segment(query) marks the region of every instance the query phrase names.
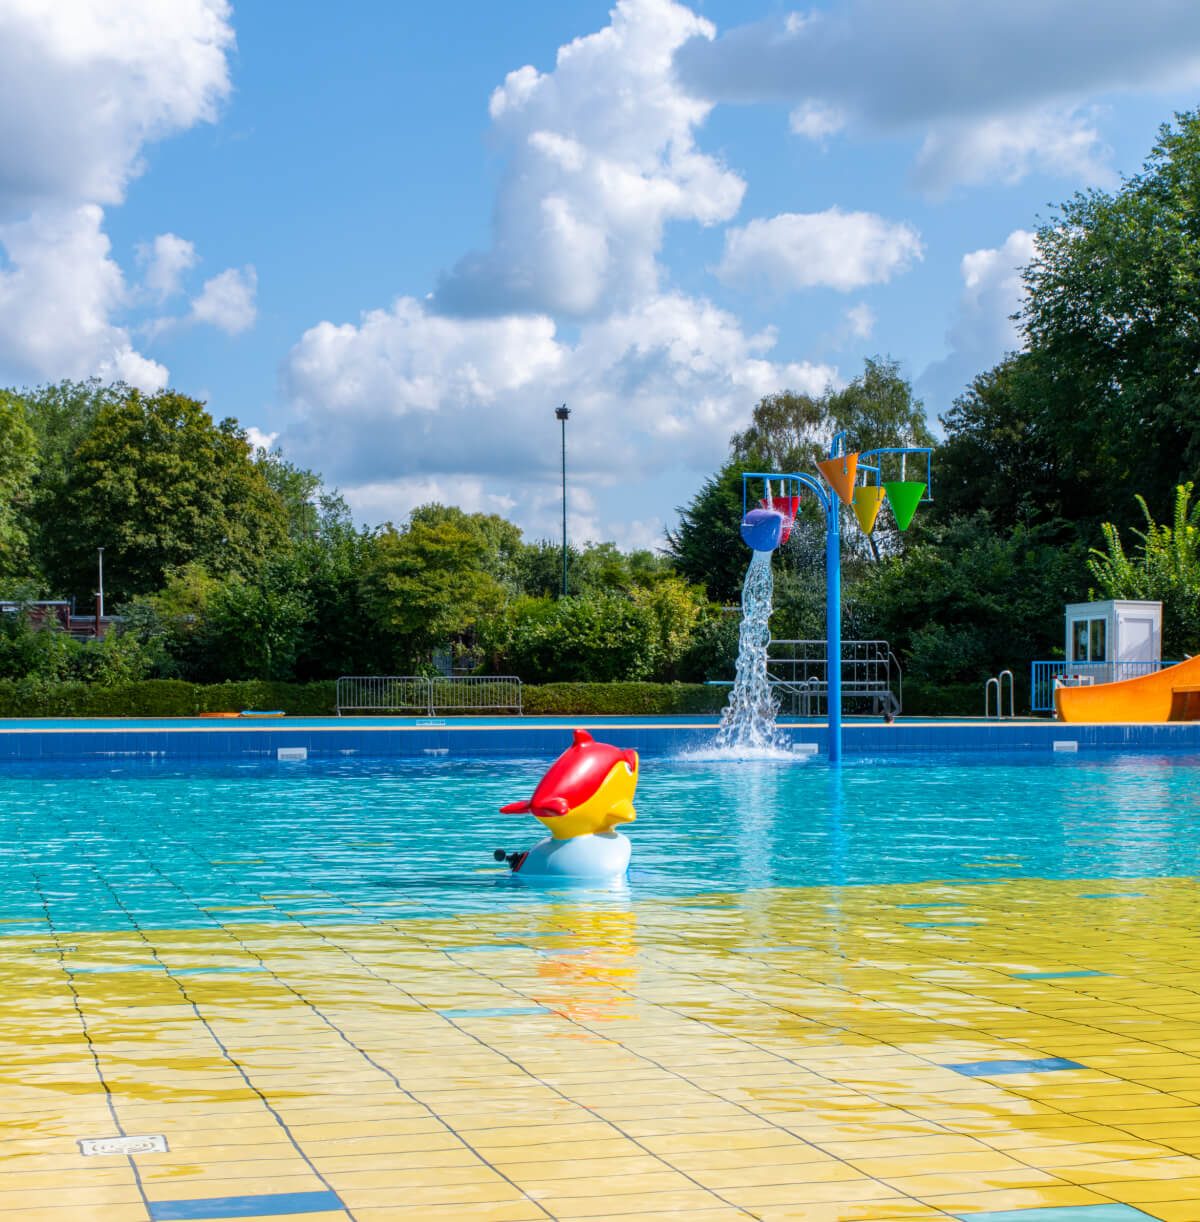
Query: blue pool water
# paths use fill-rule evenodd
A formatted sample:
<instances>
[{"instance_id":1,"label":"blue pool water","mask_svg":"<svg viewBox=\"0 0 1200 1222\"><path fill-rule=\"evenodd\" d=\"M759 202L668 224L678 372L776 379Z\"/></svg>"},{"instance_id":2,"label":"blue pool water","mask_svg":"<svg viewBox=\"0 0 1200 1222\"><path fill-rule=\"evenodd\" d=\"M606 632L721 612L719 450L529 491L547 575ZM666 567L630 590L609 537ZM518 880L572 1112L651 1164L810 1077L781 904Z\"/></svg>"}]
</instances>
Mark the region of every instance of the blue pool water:
<instances>
[{"instance_id":1,"label":"blue pool water","mask_svg":"<svg viewBox=\"0 0 1200 1222\"><path fill-rule=\"evenodd\" d=\"M339 923L501 909L547 898L547 892L513 879L491 859L493 848L527 848L543 834L534 819L497 814L500 804L529 795L547 760L358 759L301 763L60 763L9 765L0 770L0 933L170 928L295 919ZM779 764L648 760L643 767L628 893L636 897L818 885L1040 877L1108 878L1195 875L1200 838L1196 801L1200 756L978 756L855 760L836 770L819 761Z\"/></svg>"}]
</instances>

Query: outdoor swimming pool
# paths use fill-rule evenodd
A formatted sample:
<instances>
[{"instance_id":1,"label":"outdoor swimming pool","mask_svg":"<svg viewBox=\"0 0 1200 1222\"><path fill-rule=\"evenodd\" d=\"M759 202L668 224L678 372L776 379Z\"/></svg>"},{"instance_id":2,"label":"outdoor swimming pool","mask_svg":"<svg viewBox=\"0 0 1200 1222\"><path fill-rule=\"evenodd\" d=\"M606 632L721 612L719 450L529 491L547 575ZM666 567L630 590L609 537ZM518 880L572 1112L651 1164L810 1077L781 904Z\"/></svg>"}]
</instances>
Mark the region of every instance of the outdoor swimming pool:
<instances>
[{"instance_id":1,"label":"outdoor swimming pool","mask_svg":"<svg viewBox=\"0 0 1200 1222\"><path fill-rule=\"evenodd\" d=\"M546 758L311 758L306 761L65 760L0 765L0 1215L24 1222L127 1222L272 1217L302 1222L568 1219L972 1219L976 1222L1190 1222L1200 1215L1200 970L1195 802L1200 756L1041 752L776 763L644 758L629 881L595 889L525 885L490 858L493 847L525 848L543 833L535 820L496 811L533 790Z\"/></svg>"},{"instance_id":2,"label":"outdoor swimming pool","mask_svg":"<svg viewBox=\"0 0 1200 1222\"><path fill-rule=\"evenodd\" d=\"M314 760L298 763L57 763L6 767L0 774L0 912L12 932L41 930L48 919L59 929L191 928L231 921L287 919L295 911L327 922L391 919L406 899L415 913L488 912L546 898L544 886L524 885L491 860L492 848L526 848L545 834L533 818L498 815L498 806L532 792L545 761L434 759ZM982 756L857 759L836 770L815 759L797 763L647 759L638 795L639 820L628 830L636 848L626 893L641 897L768 888L1032 877L1053 878L1175 876L1197 873L1200 830L1194 811L1200 756Z\"/></svg>"}]
</instances>

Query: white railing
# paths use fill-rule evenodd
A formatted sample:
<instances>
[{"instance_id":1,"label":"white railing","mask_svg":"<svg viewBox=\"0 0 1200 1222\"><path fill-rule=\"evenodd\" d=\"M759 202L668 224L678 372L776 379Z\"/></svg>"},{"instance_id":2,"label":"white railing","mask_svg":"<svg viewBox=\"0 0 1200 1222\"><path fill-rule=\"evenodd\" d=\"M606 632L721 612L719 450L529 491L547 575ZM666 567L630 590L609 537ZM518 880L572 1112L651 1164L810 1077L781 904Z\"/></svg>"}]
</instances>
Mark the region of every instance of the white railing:
<instances>
[{"instance_id":1,"label":"white railing","mask_svg":"<svg viewBox=\"0 0 1200 1222\"><path fill-rule=\"evenodd\" d=\"M438 713L507 712L523 713L522 683L516 676L342 676L336 682L336 712L338 716L350 713L391 713L434 716Z\"/></svg>"}]
</instances>

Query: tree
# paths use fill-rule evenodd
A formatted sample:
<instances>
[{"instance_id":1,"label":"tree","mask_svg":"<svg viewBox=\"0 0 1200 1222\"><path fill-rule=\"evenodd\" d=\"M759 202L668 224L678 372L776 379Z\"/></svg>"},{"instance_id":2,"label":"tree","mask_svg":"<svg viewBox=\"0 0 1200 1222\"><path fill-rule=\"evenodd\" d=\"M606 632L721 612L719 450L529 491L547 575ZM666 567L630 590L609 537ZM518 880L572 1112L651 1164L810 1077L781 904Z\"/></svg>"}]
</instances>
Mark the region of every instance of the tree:
<instances>
[{"instance_id":1,"label":"tree","mask_svg":"<svg viewBox=\"0 0 1200 1222\"><path fill-rule=\"evenodd\" d=\"M750 426L730 439L731 458L705 483L689 505L679 509L679 527L667 533L670 555L677 569L690 582L706 585L711 598L730 604L738 600L747 558L738 530L742 516L742 472L749 470L816 473L816 462L827 456L831 437L845 429L851 450L933 445L921 401L915 399L896 359L877 357L866 359L863 373L840 390L829 387L817 396L786 391L762 398L754 409ZM823 547L823 533L798 530L792 551ZM855 550L864 550L859 533L846 513L844 539ZM885 476L894 478L898 471L887 470Z\"/></svg>"},{"instance_id":2,"label":"tree","mask_svg":"<svg viewBox=\"0 0 1200 1222\"><path fill-rule=\"evenodd\" d=\"M726 461L717 473L706 481L688 506L679 508L679 526L667 532L668 552L677 570L689 583L706 586L710 599L730 605L739 601L748 555L740 536L740 525L743 515L742 471L764 467L752 457L734 457Z\"/></svg>"},{"instance_id":3,"label":"tree","mask_svg":"<svg viewBox=\"0 0 1200 1222\"><path fill-rule=\"evenodd\" d=\"M11 392L0 390L0 578L27 577L29 568L29 513L37 461L36 438L27 418L27 409L24 401Z\"/></svg>"},{"instance_id":4,"label":"tree","mask_svg":"<svg viewBox=\"0 0 1200 1222\"><path fill-rule=\"evenodd\" d=\"M390 634L397 659L409 666L429 665L432 649L465 637L481 617L498 612L507 600L506 588L490 569L498 565L502 556L490 531L473 518L485 517L439 506L426 506L414 511L404 531L388 526L376 537L373 557L365 577L365 597L374 620Z\"/></svg>"},{"instance_id":5,"label":"tree","mask_svg":"<svg viewBox=\"0 0 1200 1222\"><path fill-rule=\"evenodd\" d=\"M1145 519L1146 529L1131 532L1140 540L1139 555L1133 560L1126 555L1118 528L1110 522L1103 525L1105 550L1091 549L1087 565L1104 598L1162 601L1163 607L1163 648L1168 657L1179 659L1200 652L1200 502L1191 506L1192 483L1176 487L1172 523L1157 524L1141 494L1135 498Z\"/></svg>"},{"instance_id":6,"label":"tree","mask_svg":"<svg viewBox=\"0 0 1200 1222\"><path fill-rule=\"evenodd\" d=\"M650 680L659 662L662 630L653 610L615 592L599 592L576 597L521 600L509 614L503 653L505 665L527 682L600 682Z\"/></svg>"},{"instance_id":7,"label":"tree","mask_svg":"<svg viewBox=\"0 0 1200 1222\"><path fill-rule=\"evenodd\" d=\"M833 434L845 430L851 450L866 450L884 447L927 446L933 443L921 401L914 399L910 383L901 375L899 362L890 357L867 358L863 373L839 390L829 385L818 397L789 391L764 397L755 407L749 428L730 439L734 458L761 462L764 469L782 472L813 472L817 461L826 457Z\"/></svg>"},{"instance_id":8,"label":"tree","mask_svg":"<svg viewBox=\"0 0 1200 1222\"><path fill-rule=\"evenodd\" d=\"M1096 190L1075 195L1036 233L1036 256L1024 273L1027 298L1019 316L1029 348L1026 409L1031 415L1030 444L1057 472L1061 499L1071 505L1071 517L1089 523L1131 521L1128 492L1138 488L1150 503L1166 504L1175 486L1200 475L1200 112L1177 114L1175 126L1165 125L1141 172L1112 194Z\"/></svg>"},{"instance_id":9,"label":"tree","mask_svg":"<svg viewBox=\"0 0 1200 1222\"><path fill-rule=\"evenodd\" d=\"M215 575L251 576L286 539L287 518L283 505L252 460L245 434L231 418L215 425L200 402L169 390L151 396L126 388L118 399L101 401L64 463L43 509L41 556L48 580L61 592L88 595L95 587L96 547L106 547L106 576L114 601L158 589L169 570L195 561Z\"/></svg>"},{"instance_id":10,"label":"tree","mask_svg":"<svg viewBox=\"0 0 1200 1222\"><path fill-rule=\"evenodd\" d=\"M1063 606L1079 597L1084 576L1081 547L1064 547L1054 527L1018 525L1006 532L997 532L983 509L971 517L931 524L904 555L886 559L868 572L856 594L857 614L865 635L887 640L904 662L905 710L932 713L962 713L981 707L984 680L1002 669L1012 669L1021 685L1033 660L1052 657L1060 651Z\"/></svg>"}]
</instances>

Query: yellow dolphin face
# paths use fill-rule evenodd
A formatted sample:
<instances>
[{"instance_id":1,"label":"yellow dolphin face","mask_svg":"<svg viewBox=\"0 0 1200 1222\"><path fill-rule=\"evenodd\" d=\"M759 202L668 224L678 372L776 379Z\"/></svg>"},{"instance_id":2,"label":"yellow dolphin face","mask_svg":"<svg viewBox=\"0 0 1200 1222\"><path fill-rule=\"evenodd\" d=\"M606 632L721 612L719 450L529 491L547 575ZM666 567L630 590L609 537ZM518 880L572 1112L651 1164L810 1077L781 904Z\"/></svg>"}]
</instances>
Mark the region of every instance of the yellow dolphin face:
<instances>
[{"instance_id":1,"label":"yellow dolphin face","mask_svg":"<svg viewBox=\"0 0 1200 1222\"><path fill-rule=\"evenodd\" d=\"M535 814L555 839L569 839L580 835L607 832L620 824L634 821L636 814L632 800L637 784L637 766L632 767L623 759L616 762L595 792L578 806L570 809L563 815L544 818Z\"/></svg>"}]
</instances>

